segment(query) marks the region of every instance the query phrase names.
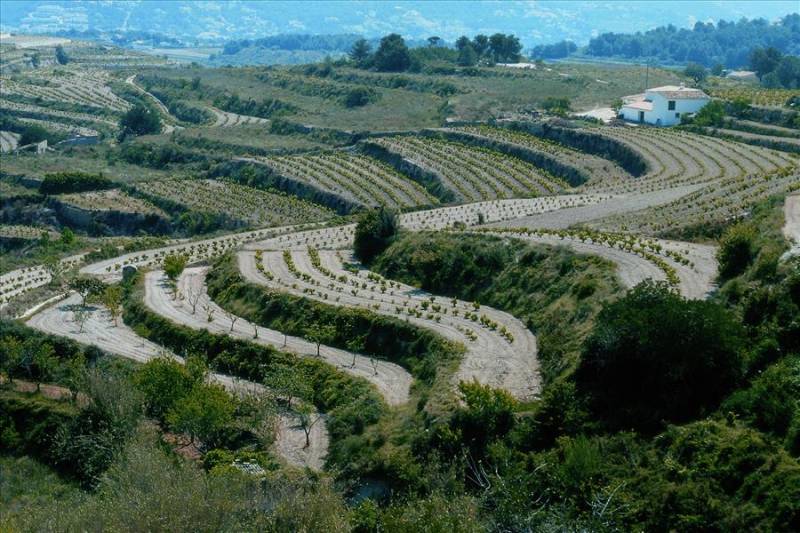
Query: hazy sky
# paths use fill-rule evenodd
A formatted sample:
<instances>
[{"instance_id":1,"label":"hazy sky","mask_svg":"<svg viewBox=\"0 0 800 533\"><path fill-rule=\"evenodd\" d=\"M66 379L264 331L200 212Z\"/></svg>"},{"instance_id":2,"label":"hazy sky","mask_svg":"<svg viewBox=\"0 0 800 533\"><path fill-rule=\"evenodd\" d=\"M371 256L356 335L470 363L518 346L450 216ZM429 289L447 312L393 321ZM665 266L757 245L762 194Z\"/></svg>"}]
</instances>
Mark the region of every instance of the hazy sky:
<instances>
[{"instance_id":1,"label":"hazy sky","mask_svg":"<svg viewBox=\"0 0 800 533\"><path fill-rule=\"evenodd\" d=\"M396 31L411 39L437 35L451 41L463 34L504 32L517 34L527 46L568 38L584 45L595 34L610 31L628 32L643 31L670 23L680 27L688 27L699 21L737 20L742 17L774 20L788 13L800 11L800 1L769 0L759 1L560 1L360 1L320 1L316 2L284 1L97 0L91 1L53 0L1 0L0 5L0 26L5 31L47 32L59 29L152 30L173 36L230 39L261 36L280 33L356 33L373 37Z\"/></svg>"}]
</instances>

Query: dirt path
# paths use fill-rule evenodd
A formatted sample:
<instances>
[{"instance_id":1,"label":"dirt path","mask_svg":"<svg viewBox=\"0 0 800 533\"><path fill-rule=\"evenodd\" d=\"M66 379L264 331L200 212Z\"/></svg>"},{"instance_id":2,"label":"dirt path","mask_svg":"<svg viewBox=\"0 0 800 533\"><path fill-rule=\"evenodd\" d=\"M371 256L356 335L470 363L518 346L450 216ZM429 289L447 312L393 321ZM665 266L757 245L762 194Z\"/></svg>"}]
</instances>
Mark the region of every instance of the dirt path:
<instances>
[{"instance_id":1,"label":"dirt path","mask_svg":"<svg viewBox=\"0 0 800 533\"><path fill-rule=\"evenodd\" d=\"M258 326L237 317L231 329L231 316L209 298L204 288L207 267L186 268L178 283L179 290L184 299L173 299L165 285L162 271L148 272L145 276L145 304L155 312L177 323L196 329L205 329L213 333L223 334L305 356L316 357L316 345L298 337L286 336L280 332ZM321 345L319 354L322 360L346 372L369 381L375 385L390 405L398 405L408 401L412 376L400 366L388 362L375 360L373 365L368 357L356 355L354 366L352 352ZM192 295L199 298L194 315L190 301ZM259 337L254 338L256 330ZM210 314L211 321L206 320Z\"/></svg>"},{"instance_id":2,"label":"dirt path","mask_svg":"<svg viewBox=\"0 0 800 533\"><path fill-rule=\"evenodd\" d=\"M785 257L800 255L800 194L796 194L785 197L784 211L785 223L783 229L783 233L787 240L791 241L792 245L790 249L785 255Z\"/></svg>"},{"instance_id":3,"label":"dirt path","mask_svg":"<svg viewBox=\"0 0 800 533\"><path fill-rule=\"evenodd\" d=\"M51 334L66 337L87 345L93 345L109 353L144 363L155 357L165 354L174 357L182 362L182 359L170 353L160 346L139 336L120 320L118 326L114 326L107 311L97 307L92 307L90 315L82 330L74 321L73 311L80 303L80 297L76 294L36 314L26 322L29 327ZM305 448L305 435L302 429L297 427L292 416L281 416L279 432L276 436L276 450L289 463L298 466L307 466L318 470L322 468L328 445L328 434L323 420L313 426L311 436L311 447ZM235 378L224 374L210 373L208 379L225 387L229 391L242 394L265 389L262 385Z\"/></svg>"},{"instance_id":4,"label":"dirt path","mask_svg":"<svg viewBox=\"0 0 800 533\"><path fill-rule=\"evenodd\" d=\"M319 250L321 265L329 274L315 267L307 251L295 250L290 254L298 274L293 274L285 261L282 252L262 252L263 269L274 278L270 278L257 269L255 252L240 252L238 256L240 270L245 279L302 297L314 299L332 305L359 308L404 320L433 331L448 339L464 344L467 351L454 378L454 384L461 380L470 381L474 378L481 382L505 389L520 399L534 398L541 389L535 337L520 321L508 314L485 306L473 307L472 303L435 296L414 287L376 277L364 269L356 275L343 269L343 261L354 261L350 255L328 250ZM484 325L478 317L488 320Z\"/></svg>"}]
</instances>

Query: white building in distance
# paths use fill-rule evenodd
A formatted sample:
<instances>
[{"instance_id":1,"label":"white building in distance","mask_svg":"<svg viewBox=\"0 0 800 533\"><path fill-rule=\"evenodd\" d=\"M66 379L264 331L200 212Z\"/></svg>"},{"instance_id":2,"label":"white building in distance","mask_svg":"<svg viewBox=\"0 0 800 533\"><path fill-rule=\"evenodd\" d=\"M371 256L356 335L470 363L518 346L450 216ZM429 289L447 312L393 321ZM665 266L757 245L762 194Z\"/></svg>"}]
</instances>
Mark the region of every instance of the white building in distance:
<instances>
[{"instance_id":1,"label":"white building in distance","mask_svg":"<svg viewBox=\"0 0 800 533\"><path fill-rule=\"evenodd\" d=\"M710 101L710 97L701 90L694 88L687 88L682 84L678 86L665 86L649 89L644 94L628 96L623 98L623 105L620 110L620 116L624 119L632 122L645 123L660 126L670 126L680 123L682 113L696 113Z\"/></svg>"}]
</instances>

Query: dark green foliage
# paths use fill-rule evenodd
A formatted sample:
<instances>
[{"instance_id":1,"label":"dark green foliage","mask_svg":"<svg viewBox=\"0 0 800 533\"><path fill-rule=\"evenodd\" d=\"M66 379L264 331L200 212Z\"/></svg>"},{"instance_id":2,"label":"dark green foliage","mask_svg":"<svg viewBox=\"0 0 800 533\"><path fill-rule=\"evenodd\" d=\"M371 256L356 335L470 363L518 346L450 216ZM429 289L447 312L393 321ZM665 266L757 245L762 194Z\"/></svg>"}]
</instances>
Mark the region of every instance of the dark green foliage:
<instances>
[{"instance_id":1,"label":"dark green foliage","mask_svg":"<svg viewBox=\"0 0 800 533\"><path fill-rule=\"evenodd\" d=\"M381 206L379 209L366 211L359 218L354 237L354 248L355 254L363 263L368 263L390 245L398 231L398 224L395 213Z\"/></svg>"},{"instance_id":2,"label":"dark green foliage","mask_svg":"<svg viewBox=\"0 0 800 533\"><path fill-rule=\"evenodd\" d=\"M488 51L493 61L501 63L514 63L519 61L522 48L519 38L511 34L495 33L488 38Z\"/></svg>"},{"instance_id":3,"label":"dark green foliage","mask_svg":"<svg viewBox=\"0 0 800 533\"><path fill-rule=\"evenodd\" d=\"M743 331L735 317L720 305L711 302L686 300L670 290L665 283L643 282L627 293L625 297L603 307L591 334L586 340L576 377L579 388L591 398L594 413L614 428L634 428L647 431L658 429L663 421L686 421L715 407L719 401L740 379L743 371L742 350Z\"/></svg>"},{"instance_id":4,"label":"dark green foliage","mask_svg":"<svg viewBox=\"0 0 800 533\"><path fill-rule=\"evenodd\" d=\"M467 43L462 47L459 51L457 62L459 66L469 67L473 66L477 63L478 59L477 54L471 44Z\"/></svg>"},{"instance_id":5,"label":"dark green foliage","mask_svg":"<svg viewBox=\"0 0 800 533\"><path fill-rule=\"evenodd\" d=\"M551 45L541 45L534 47L531 53L531 57L537 59L558 59L566 57L577 51L577 45L573 42L568 40L564 40Z\"/></svg>"},{"instance_id":6,"label":"dark green foliage","mask_svg":"<svg viewBox=\"0 0 800 533\"><path fill-rule=\"evenodd\" d=\"M354 42L349 53L350 58L358 67L365 67L370 57L371 47L366 39L361 38Z\"/></svg>"},{"instance_id":7,"label":"dark green foliage","mask_svg":"<svg viewBox=\"0 0 800 533\"><path fill-rule=\"evenodd\" d=\"M350 90L344 98L344 105L349 108L356 107L362 107L370 103L376 97L376 93L368 88L364 87L357 87Z\"/></svg>"},{"instance_id":8,"label":"dark green foliage","mask_svg":"<svg viewBox=\"0 0 800 533\"><path fill-rule=\"evenodd\" d=\"M203 154L184 149L174 143L156 144L147 144L146 143L126 143L120 146L119 151L120 158L129 163L160 169L169 164L183 165L196 164L201 167L208 162L209 157Z\"/></svg>"},{"instance_id":9,"label":"dark green foliage","mask_svg":"<svg viewBox=\"0 0 800 533\"><path fill-rule=\"evenodd\" d=\"M214 100L214 105L225 111L240 114L268 118L285 114L292 114L297 112L298 108L290 104L277 99L264 99L259 102L253 99L241 99L237 94L219 97Z\"/></svg>"},{"instance_id":10,"label":"dark green foliage","mask_svg":"<svg viewBox=\"0 0 800 533\"><path fill-rule=\"evenodd\" d=\"M379 71L398 72L407 70L411 64L411 60L408 49L403 38L399 35L393 33L382 38L379 47L375 53L373 59L373 64Z\"/></svg>"},{"instance_id":11,"label":"dark green foliage","mask_svg":"<svg viewBox=\"0 0 800 533\"><path fill-rule=\"evenodd\" d=\"M108 189L112 188L116 185L109 178L101 174L90 174L78 171L67 171L45 175L44 179L39 186L39 193L47 195L72 193Z\"/></svg>"},{"instance_id":12,"label":"dark green foliage","mask_svg":"<svg viewBox=\"0 0 800 533\"><path fill-rule=\"evenodd\" d=\"M142 135L159 133L161 130L161 122L157 112L148 108L143 105L134 105L120 120L120 129L123 134Z\"/></svg>"},{"instance_id":13,"label":"dark green foliage","mask_svg":"<svg viewBox=\"0 0 800 533\"><path fill-rule=\"evenodd\" d=\"M796 34L800 16L795 13L786 16L774 25L763 18L750 20L744 19L736 22L720 20L717 24L698 22L690 29L676 27L671 25L633 34L605 33L591 39L586 49L587 55L603 57L619 56L631 59L651 58L655 61L683 64L693 62L709 67L719 62L730 68L742 67L749 64L751 52L755 47L774 46L787 53L797 53Z\"/></svg>"},{"instance_id":14,"label":"dark green foliage","mask_svg":"<svg viewBox=\"0 0 800 533\"><path fill-rule=\"evenodd\" d=\"M755 228L749 224L743 223L729 227L722 236L717 254L717 259L719 263L719 274L722 279L728 279L744 272L754 259L756 232Z\"/></svg>"},{"instance_id":15,"label":"dark green foliage","mask_svg":"<svg viewBox=\"0 0 800 533\"><path fill-rule=\"evenodd\" d=\"M692 120L691 123L698 126L723 126L725 115L725 107L724 103L718 100L713 100L702 108L695 116Z\"/></svg>"},{"instance_id":16,"label":"dark green foliage","mask_svg":"<svg viewBox=\"0 0 800 533\"><path fill-rule=\"evenodd\" d=\"M568 98L552 97L548 97L541 103L541 107L548 112L561 116L565 116L571 109L571 104Z\"/></svg>"},{"instance_id":17,"label":"dark green foliage","mask_svg":"<svg viewBox=\"0 0 800 533\"><path fill-rule=\"evenodd\" d=\"M692 79L697 83L699 83L705 80L707 76L706 70L704 66L697 63L689 63L683 70L684 75Z\"/></svg>"},{"instance_id":18,"label":"dark green foliage","mask_svg":"<svg viewBox=\"0 0 800 533\"><path fill-rule=\"evenodd\" d=\"M66 65L71 60L61 44L55 47L55 53L56 61L61 65Z\"/></svg>"},{"instance_id":19,"label":"dark green foliage","mask_svg":"<svg viewBox=\"0 0 800 533\"><path fill-rule=\"evenodd\" d=\"M40 142L47 139L49 136L47 130L38 124L33 124L25 127L24 131L23 131L19 140L19 146L24 146Z\"/></svg>"},{"instance_id":20,"label":"dark green foliage","mask_svg":"<svg viewBox=\"0 0 800 533\"><path fill-rule=\"evenodd\" d=\"M474 457L483 457L489 443L505 436L514 427L514 413L517 403L511 395L505 391L480 384L476 381L471 383L459 383L459 390L465 406L457 408L450 420L451 430L457 434L460 441L470 450Z\"/></svg>"},{"instance_id":21,"label":"dark green foliage","mask_svg":"<svg viewBox=\"0 0 800 533\"><path fill-rule=\"evenodd\" d=\"M456 357L459 350L449 342L426 329L419 328L402 320L372 313L366 310L329 305L267 289L244 281L238 273L234 257L226 256L217 261L207 277L208 293L217 303L254 323L292 335L305 336L309 328L331 325L336 333L326 340L325 344L390 360L408 369L418 379L430 385L436 376L437 366Z\"/></svg>"}]
</instances>

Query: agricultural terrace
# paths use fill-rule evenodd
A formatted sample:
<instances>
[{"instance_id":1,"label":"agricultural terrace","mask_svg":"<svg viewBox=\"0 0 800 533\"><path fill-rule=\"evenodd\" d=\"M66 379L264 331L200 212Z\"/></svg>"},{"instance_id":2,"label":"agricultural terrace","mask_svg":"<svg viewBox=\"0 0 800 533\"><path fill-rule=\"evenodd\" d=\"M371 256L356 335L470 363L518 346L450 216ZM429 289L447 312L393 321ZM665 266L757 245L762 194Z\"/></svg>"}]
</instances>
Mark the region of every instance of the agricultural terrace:
<instances>
[{"instance_id":1,"label":"agricultural terrace","mask_svg":"<svg viewBox=\"0 0 800 533\"><path fill-rule=\"evenodd\" d=\"M609 180L622 181L633 179L631 175L614 162L563 145L559 143L530 134L505 128L481 125L450 128L443 130L469 136L479 140L484 140L512 147L520 148L574 168L588 178L588 184Z\"/></svg>"},{"instance_id":2,"label":"agricultural terrace","mask_svg":"<svg viewBox=\"0 0 800 533\"><path fill-rule=\"evenodd\" d=\"M165 179L136 183L135 189L154 199L163 198L192 210L210 213L220 213L253 226L273 226L313 222L332 218L333 214L330 210L295 197L276 192L269 192L231 182L208 179Z\"/></svg>"},{"instance_id":3,"label":"agricultural terrace","mask_svg":"<svg viewBox=\"0 0 800 533\"><path fill-rule=\"evenodd\" d=\"M786 194L800 189L800 168L790 167L781 170L755 175L741 175L717 181L668 203L640 211L621 214L593 222L593 227L652 235L679 235L703 228L721 227L731 221L746 217L758 203L773 195Z\"/></svg>"},{"instance_id":4,"label":"agricultural terrace","mask_svg":"<svg viewBox=\"0 0 800 533\"><path fill-rule=\"evenodd\" d=\"M85 113L64 111L36 105L24 103L20 103L2 99L0 102L0 107L11 115L20 117L35 118L50 120L54 122L64 122L65 120L69 122L96 128L109 128L116 129L118 126L118 122L96 115Z\"/></svg>"},{"instance_id":5,"label":"agricultural terrace","mask_svg":"<svg viewBox=\"0 0 800 533\"><path fill-rule=\"evenodd\" d=\"M398 155L423 170L437 175L444 186L450 190L462 201L478 201L502 198L531 197L558 193L568 188L567 183L520 159L483 148L427 137L398 136L378 138L370 141Z\"/></svg>"},{"instance_id":6,"label":"agricultural terrace","mask_svg":"<svg viewBox=\"0 0 800 533\"><path fill-rule=\"evenodd\" d=\"M46 234L52 239L58 238L59 234L49 229L40 227L24 225L8 224L0 224L0 239L33 240L39 239Z\"/></svg>"},{"instance_id":7,"label":"agricultural terrace","mask_svg":"<svg viewBox=\"0 0 800 533\"><path fill-rule=\"evenodd\" d=\"M312 186L317 189L328 192L358 204L368 206L382 205L395 208L405 208L436 204L437 200L418 184L399 173L387 165L370 157L339 151L311 155L259 158L258 161L267 165L283 176Z\"/></svg>"},{"instance_id":8,"label":"agricultural terrace","mask_svg":"<svg viewBox=\"0 0 800 533\"><path fill-rule=\"evenodd\" d=\"M281 291L333 305L365 309L376 313L399 318L432 330L451 340L465 344L467 351L458 371L453 378L454 386L460 380L470 381L474 378L496 387L502 387L518 398L529 399L538 393L540 385L535 338L521 322L510 315L473 302L435 296L410 286L384 278L374 273L364 270L353 273L344 268L344 263L353 261L352 256L337 251L316 249L267 251L260 250L261 243L254 243L255 251L239 252L239 267L245 279ZM331 238L331 244L341 242L339 238ZM274 241L262 244L271 249Z\"/></svg>"},{"instance_id":9,"label":"agricultural terrace","mask_svg":"<svg viewBox=\"0 0 800 533\"><path fill-rule=\"evenodd\" d=\"M18 95L28 98L50 102L74 104L108 110L117 113L125 112L131 107L129 103L112 92L111 88L107 84L109 78L108 73L101 71L80 71L73 69L59 69L48 74L42 73L34 77L13 77L0 79L0 94L4 97L12 97Z\"/></svg>"},{"instance_id":10,"label":"agricultural terrace","mask_svg":"<svg viewBox=\"0 0 800 533\"><path fill-rule=\"evenodd\" d=\"M150 202L130 195L119 189L66 194L54 196L62 203L89 211L116 211L126 213L139 213L145 215L156 215L165 218L170 218L165 212Z\"/></svg>"},{"instance_id":11,"label":"agricultural terrace","mask_svg":"<svg viewBox=\"0 0 800 533\"><path fill-rule=\"evenodd\" d=\"M785 89L769 89L761 87L747 87L715 88L712 87L707 90L711 96L727 100L745 100L756 106L777 107L781 107L786 106L788 101L799 94L797 90Z\"/></svg>"},{"instance_id":12,"label":"agricultural terrace","mask_svg":"<svg viewBox=\"0 0 800 533\"><path fill-rule=\"evenodd\" d=\"M9 152L14 150L18 145L21 135L13 132L5 131L0 131L0 152Z\"/></svg>"},{"instance_id":13,"label":"agricultural terrace","mask_svg":"<svg viewBox=\"0 0 800 533\"><path fill-rule=\"evenodd\" d=\"M206 109L214 116L211 126L216 127L228 127L244 125L256 125L260 124L267 125L270 121L264 118L234 113L221 110L212 106L207 106Z\"/></svg>"},{"instance_id":14,"label":"agricultural terrace","mask_svg":"<svg viewBox=\"0 0 800 533\"><path fill-rule=\"evenodd\" d=\"M773 172L796 165L796 159L789 154L765 148L743 144L672 129L612 127L590 130L621 142L640 154L647 163L649 169L646 175L631 181L601 183L588 186L586 190L614 192L647 192L708 182L719 179L734 179L749 175L758 175Z\"/></svg>"}]
</instances>

